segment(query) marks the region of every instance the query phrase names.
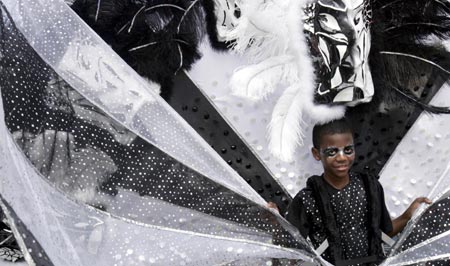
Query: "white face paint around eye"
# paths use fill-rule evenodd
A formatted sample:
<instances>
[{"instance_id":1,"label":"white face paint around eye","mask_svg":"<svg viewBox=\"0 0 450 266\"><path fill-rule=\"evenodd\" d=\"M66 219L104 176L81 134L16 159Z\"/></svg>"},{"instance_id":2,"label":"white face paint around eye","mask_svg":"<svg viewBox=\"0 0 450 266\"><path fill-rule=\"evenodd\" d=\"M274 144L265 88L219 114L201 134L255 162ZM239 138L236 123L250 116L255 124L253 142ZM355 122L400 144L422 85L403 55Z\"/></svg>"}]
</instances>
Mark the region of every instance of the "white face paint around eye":
<instances>
[{"instance_id":1,"label":"white face paint around eye","mask_svg":"<svg viewBox=\"0 0 450 266\"><path fill-rule=\"evenodd\" d=\"M328 158L333 158L337 156L337 155L346 156L352 156L354 153L354 144L339 148L337 147L329 147L320 150L321 155L325 156Z\"/></svg>"}]
</instances>

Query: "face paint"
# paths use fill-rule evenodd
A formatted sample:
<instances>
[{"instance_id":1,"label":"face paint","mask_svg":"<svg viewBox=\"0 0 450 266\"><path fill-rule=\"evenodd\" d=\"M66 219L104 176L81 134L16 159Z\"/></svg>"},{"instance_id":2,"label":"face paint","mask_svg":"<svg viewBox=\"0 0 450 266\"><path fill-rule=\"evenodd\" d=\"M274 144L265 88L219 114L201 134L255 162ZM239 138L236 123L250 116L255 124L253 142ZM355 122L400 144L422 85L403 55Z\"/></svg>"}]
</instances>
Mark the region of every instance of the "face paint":
<instances>
[{"instance_id":1,"label":"face paint","mask_svg":"<svg viewBox=\"0 0 450 266\"><path fill-rule=\"evenodd\" d=\"M315 59L315 65L319 80L319 84L316 93L316 102L324 104L340 103L352 106L362 102L369 102L373 96L374 90L368 60L370 49L370 32L369 23L371 19L371 10L369 6L369 1L359 0L320 0L305 7L305 31L309 33L309 42L311 49L311 53Z\"/></svg>"},{"instance_id":2,"label":"face paint","mask_svg":"<svg viewBox=\"0 0 450 266\"><path fill-rule=\"evenodd\" d=\"M333 158L337 156L339 154L343 156L352 156L355 152L353 143L352 145L351 145L349 145L342 148L333 147L329 147L320 150L321 155L329 158Z\"/></svg>"}]
</instances>

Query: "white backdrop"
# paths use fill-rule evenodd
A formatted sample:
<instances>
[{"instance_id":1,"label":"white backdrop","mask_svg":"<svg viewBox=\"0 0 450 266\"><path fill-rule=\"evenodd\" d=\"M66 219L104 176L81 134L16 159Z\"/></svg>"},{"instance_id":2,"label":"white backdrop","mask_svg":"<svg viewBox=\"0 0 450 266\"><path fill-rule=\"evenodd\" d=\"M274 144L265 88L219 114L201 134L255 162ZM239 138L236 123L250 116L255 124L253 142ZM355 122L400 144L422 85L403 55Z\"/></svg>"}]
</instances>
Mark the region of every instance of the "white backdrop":
<instances>
[{"instance_id":1,"label":"white backdrop","mask_svg":"<svg viewBox=\"0 0 450 266\"><path fill-rule=\"evenodd\" d=\"M313 159L309 152L312 146L311 136L312 126L310 122L305 130L305 145L297 150L294 162L286 163L272 156L267 149L268 143L265 134L275 102L280 95L280 91L259 102L253 102L247 99L231 95L229 80L234 70L238 67L246 64L246 59L227 52L220 53L212 50L207 42L202 45L203 58L197 62L189 73L194 82L209 96L218 109L237 131L241 136L253 149L270 170L272 174L288 191L293 196L304 186L308 177L313 174L318 174L322 172L321 164ZM422 114L406 136L399 145L381 173L381 182L385 189L386 201L392 216L397 216L403 212L414 198L418 196L428 196L436 182L442 174L450 160L450 115L434 115ZM440 89L433 101L434 105L450 106L450 87Z\"/></svg>"}]
</instances>

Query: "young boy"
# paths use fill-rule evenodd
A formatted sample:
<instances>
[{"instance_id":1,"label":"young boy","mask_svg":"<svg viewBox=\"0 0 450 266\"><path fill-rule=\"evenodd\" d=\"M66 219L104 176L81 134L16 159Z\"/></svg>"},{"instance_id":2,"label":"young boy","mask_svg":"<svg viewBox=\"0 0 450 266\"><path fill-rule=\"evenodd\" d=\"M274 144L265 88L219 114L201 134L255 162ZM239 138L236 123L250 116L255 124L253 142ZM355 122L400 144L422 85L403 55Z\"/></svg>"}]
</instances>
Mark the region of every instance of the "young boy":
<instances>
[{"instance_id":1,"label":"young boy","mask_svg":"<svg viewBox=\"0 0 450 266\"><path fill-rule=\"evenodd\" d=\"M336 266L345 265L375 265L383 259L383 254L381 246L383 232L391 237L402 230L420 204L424 202L431 203L427 198L417 198L401 216L392 222L385 205L383 188L376 178L370 176L349 172L355 158L352 130L346 120L337 120L323 125L316 125L313 130L313 143L312 154L316 160L321 161L324 171L321 176L312 176L307 181L307 186L296 195L289 207L285 218L296 226L304 237L309 237L314 247L319 253L324 250L322 257Z\"/></svg>"}]
</instances>

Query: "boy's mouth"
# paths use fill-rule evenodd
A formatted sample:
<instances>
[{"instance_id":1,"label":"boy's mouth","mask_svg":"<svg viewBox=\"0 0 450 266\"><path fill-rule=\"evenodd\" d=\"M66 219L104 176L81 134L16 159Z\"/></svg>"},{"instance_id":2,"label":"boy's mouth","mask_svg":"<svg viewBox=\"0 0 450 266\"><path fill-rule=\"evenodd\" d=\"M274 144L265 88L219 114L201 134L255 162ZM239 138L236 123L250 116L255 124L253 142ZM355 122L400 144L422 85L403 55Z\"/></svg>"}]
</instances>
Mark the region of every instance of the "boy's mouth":
<instances>
[{"instance_id":1,"label":"boy's mouth","mask_svg":"<svg viewBox=\"0 0 450 266\"><path fill-rule=\"evenodd\" d=\"M335 169L339 171L344 171L348 169L348 165L338 165L340 166L336 166Z\"/></svg>"}]
</instances>

